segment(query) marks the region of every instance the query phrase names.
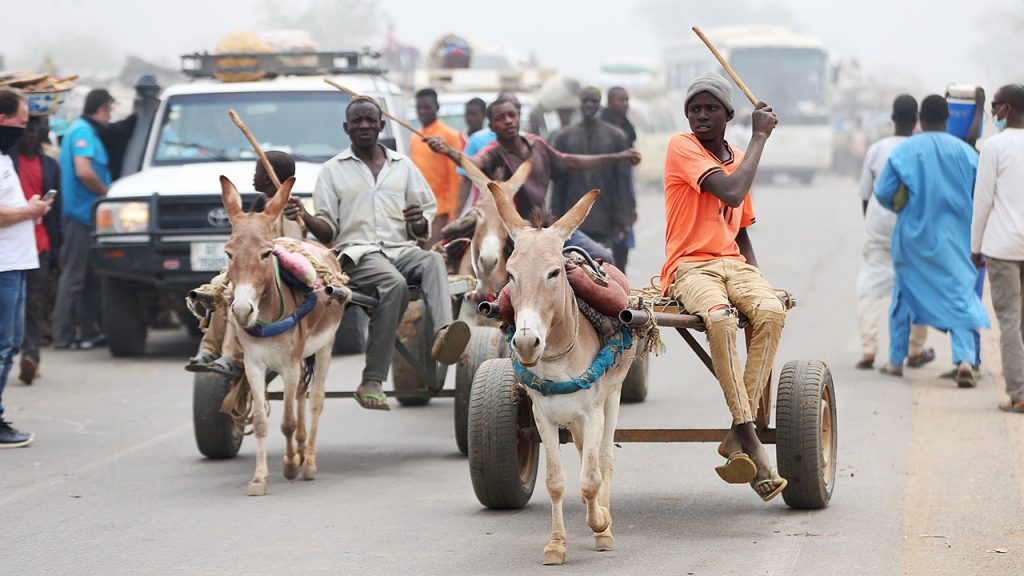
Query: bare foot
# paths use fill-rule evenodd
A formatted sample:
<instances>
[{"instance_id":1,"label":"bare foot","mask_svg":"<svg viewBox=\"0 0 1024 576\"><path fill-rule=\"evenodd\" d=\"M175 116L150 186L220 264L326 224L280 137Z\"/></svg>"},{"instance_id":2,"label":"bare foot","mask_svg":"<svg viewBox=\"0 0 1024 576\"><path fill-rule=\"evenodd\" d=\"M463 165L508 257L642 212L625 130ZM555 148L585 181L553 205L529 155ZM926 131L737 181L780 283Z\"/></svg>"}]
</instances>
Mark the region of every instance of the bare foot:
<instances>
[{"instance_id":1,"label":"bare foot","mask_svg":"<svg viewBox=\"0 0 1024 576\"><path fill-rule=\"evenodd\" d=\"M735 425L728 432L718 447L718 452L723 458L727 458L734 453L743 451L742 444L738 435L737 436Z\"/></svg>"},{"instance_id":2,"label":"bare foot","mask_svg":"<svg viewBox=\"0 0 1024 576\"><path fill-rule=\"evenodd\" d=\"M755 490L762 498L769 495L777 488L783 484L783 479L773 474L770 458L757 436L754 423L745 423L733 427L741 441L743 449L754 462L757 467L757 472L752 484ZM768 480L762 484L758 483Z\"/></svg>"}]
</instances>

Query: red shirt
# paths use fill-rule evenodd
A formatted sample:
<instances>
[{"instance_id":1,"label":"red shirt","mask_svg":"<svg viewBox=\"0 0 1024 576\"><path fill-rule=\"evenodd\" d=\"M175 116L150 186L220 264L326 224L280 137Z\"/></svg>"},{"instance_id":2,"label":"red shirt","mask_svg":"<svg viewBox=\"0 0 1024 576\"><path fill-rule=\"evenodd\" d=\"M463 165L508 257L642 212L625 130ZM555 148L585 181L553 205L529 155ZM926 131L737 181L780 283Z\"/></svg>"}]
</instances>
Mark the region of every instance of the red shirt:
<instances>
[{"instance_id":1,"label":"red shirt","mask_svg":"<svg viewBox=\"0 0 1024 576\"><path fill-rule=\"evenodd\" d=\"M18 174L26 200L36 195L41 197L46 193L43 189L42 158L38 155L31 157L19 154L18 163ZM46 229L41 221L35 225L35 230L37 249L39 253L51 252L50 240Z\"/></svg>"}]
</instances>

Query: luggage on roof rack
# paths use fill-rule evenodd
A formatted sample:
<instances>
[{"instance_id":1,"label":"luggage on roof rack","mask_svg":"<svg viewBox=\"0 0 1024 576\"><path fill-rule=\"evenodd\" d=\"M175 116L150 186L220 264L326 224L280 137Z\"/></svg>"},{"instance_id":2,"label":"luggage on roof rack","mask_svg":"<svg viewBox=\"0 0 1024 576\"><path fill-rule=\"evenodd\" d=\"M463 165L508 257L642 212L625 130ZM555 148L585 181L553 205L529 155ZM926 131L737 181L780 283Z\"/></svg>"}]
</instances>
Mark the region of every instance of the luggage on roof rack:
<instances>
[{"instance_id":1,"label":"luggage on roof rack","mask_svg":"<svg viewBox=\"0 0 1024 576\"><path fill-rule=\"evenodd\" d=\"M215 77L226 79L233 75L240 75L272 78L285 75L304 76L346 74L383 74L384 70L375 63L380 53L366 51L345 51L341 52L236 52L211 54L207 52L181 55L181 72L192 78L208 78Z\"/></svg>"}]
</instances>

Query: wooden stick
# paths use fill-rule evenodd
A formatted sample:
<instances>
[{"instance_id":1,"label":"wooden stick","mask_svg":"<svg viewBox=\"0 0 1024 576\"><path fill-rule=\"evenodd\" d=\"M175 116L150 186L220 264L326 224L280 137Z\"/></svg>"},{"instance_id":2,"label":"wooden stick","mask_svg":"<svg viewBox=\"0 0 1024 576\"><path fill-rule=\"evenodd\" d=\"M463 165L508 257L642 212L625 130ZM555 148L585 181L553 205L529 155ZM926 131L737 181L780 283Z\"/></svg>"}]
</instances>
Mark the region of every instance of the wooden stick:
<instances>
[{"instance_id":1,"label":"wooden stick","mask_svg":"<svg viewBox=\"0 0 1024 576\"><path fill-rule=\"evenodd\" d=\"M281 187L281 183L277 176L273 167L267 158L253 135L238 115L233 109L229 109L229 115L234 123L238 126L253 148L263 166L273 185L278 189Z\"/></svg>"},{"instance_id":2,"label":"wooden stick","mask_svg":"<svg viewBox=\"0 0 1024 576\"><path fill-rule=\"evenodd\" d=\"M377 105L381 110L382 114L394 122L410 131L421 138L425 140L427 137L418 130L404 121L387 112L378 103ZM354 98L362 95L325 77L324 82L343 92L347 93ZM377 101L370 98L375 102Z\"/></svg>"},{"instance_id":3,"label":"wooden stick","mask_svg":"<svg viewBox=\"0 0 1024 576\"><path fill-rule=\"evenodd\" d=\"M698 26L693 26L692 30L704 43L709 49L721 65L726 72L732 79L746 96L749 101L756 107L758 101L739 76L721 54L714 46L710 40L701 30Z\"/></svg>"},{"instance_id":4,"label":"wooden stick","mask_svg":"<svg viewBox=\"0 0 1024 576\"><path fill-rule=\"evenodd\" d=\"M281 187L281 183L272 165L251 132L234 109L229 109L229 116L242 132L252 146L272 183L278 191ZM295 220L304 236L307 231L306 223L300 218Z\"/></svg>"}]
</instances>

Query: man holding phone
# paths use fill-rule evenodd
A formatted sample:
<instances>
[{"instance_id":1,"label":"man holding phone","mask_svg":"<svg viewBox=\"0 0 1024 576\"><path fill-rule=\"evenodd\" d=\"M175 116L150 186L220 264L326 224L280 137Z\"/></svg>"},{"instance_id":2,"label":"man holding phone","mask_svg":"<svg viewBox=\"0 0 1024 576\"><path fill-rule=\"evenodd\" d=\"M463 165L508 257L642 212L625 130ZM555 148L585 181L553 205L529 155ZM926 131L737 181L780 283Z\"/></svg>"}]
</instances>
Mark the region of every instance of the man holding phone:
<instances>
[{"instance_id":1,"label":"man holding phone","mask_svg":"<svg viewBox=\"0 0 1024 576\"><path fill-rule=\"evenodd\" d=\"M24 335L18 379L28 386L39 376L40 344L46 319L46 306L50 291L51 279L58 270L56 255L59 251L61 232L60 216L62 212L57 193L60 187L60 167L56 160L45 153L43 146L48 143L49 119L44 115L30 116L25 132L18 141L11 157L26 199L39 195L54 208L39 222L35 224L35 241L39 259L39 267L27 274Z\"/></svg>"},{"instance_id":2,"label":"man holding phone","mask_svg":"<svg viewBox=\"0 0 1024 576\"><path fill-rule=\"evenodd\" d=\"M50 210L50 204L36 196L26 199L11 159L12 149L24 132L29 118L26 97L20 92L10 88L0 88L0 448L13 448L27 446L32 442L34 436L17 430L3 419L2 394L16 354L20 348L23 336L26 276L29 271L38 268L38 259L35 247L34 224Z\"/></svg>"}]
</instances>

